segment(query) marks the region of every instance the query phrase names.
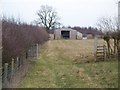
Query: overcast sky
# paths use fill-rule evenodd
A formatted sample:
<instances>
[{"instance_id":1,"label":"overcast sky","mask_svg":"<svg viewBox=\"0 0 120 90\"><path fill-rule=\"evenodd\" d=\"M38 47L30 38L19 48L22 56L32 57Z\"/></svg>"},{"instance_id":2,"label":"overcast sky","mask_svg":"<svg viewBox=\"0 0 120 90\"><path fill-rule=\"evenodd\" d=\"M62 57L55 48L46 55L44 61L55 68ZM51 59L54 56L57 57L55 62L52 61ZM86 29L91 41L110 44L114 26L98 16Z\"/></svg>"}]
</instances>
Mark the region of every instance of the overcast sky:
<instances>
[{"instance_id":1,"label":"overcast sky","mask_svg":"<svg viewBox=\"0 0 120 90\"><path fill-rule=\"evenodd\" d=\"M88 26L95 26L96 23L99 18L104 16L107 17L112 17L117 16L118 11L117 6L117 4L118 0L3 0L1 1L0 2L0 8L2 8L2 13L9 17L10 16L14 16L15 18L20 17L22 21L29 23L36 19L37 17L36 13L40 8L41 5L46 5L46 4L51 6L56 9L56 10L58 13L58 15L61 19L62 24L66 26L70 25L71 26L79 26L83 27ZM1 10L0 12L1 14Z\"/></svg>"}]
</instances>

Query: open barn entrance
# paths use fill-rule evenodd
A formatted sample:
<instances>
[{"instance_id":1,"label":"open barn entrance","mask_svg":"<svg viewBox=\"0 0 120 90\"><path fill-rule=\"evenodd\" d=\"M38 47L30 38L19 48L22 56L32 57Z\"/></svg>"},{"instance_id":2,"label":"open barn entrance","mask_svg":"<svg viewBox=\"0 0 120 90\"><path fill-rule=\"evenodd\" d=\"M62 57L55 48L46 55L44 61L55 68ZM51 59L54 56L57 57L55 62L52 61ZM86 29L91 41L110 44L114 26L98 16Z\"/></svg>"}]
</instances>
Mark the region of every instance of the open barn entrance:
<instances>
[{"instance_id":1,"label":"open barn entrance","mask_svg":"<svg viewBox=\"0 0 120 90\"><path fill-rule=\"evenodd\" d=\"M70 31L61 31L61 38L68 39L70 38Z\"/></svg>"}]
</instances>

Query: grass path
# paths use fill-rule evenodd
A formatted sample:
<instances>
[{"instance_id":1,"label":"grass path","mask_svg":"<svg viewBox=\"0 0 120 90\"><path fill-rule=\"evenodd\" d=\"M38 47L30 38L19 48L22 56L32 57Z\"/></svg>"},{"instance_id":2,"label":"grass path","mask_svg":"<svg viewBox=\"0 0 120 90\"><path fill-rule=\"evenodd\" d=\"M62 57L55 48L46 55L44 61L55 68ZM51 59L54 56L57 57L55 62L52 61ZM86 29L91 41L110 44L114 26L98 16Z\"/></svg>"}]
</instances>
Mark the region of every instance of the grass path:
<instances>
[{"instance_id":1,"label":"grass path","mask_svg":"<svg viewBox=\"0 0 120 90\"><path fill-rule=\"evenodd\" d=\"M80 64L78 63L82 61L80 60L92 59L92 47L93 41L88 41L91 45L84 47L86 46L81 46L86 44L86 42L84 41L80 42L76 40L77 41L71 40L55 40L53 41L48 41L44 46L43 44L42 49L38 60L34 62L32 62L32 66L29 70L26 76L21 83L20 82L19 88L85 88L104 87L117 87L117 80L118 78L116 77L118 72L117 71L117 62L114 61L108 62L91 63L85 64ZM107 76L108 72L111 73L109 76ZM109 66L107 65L111 65L114 67Z\"/></svg>"}]
</instances>

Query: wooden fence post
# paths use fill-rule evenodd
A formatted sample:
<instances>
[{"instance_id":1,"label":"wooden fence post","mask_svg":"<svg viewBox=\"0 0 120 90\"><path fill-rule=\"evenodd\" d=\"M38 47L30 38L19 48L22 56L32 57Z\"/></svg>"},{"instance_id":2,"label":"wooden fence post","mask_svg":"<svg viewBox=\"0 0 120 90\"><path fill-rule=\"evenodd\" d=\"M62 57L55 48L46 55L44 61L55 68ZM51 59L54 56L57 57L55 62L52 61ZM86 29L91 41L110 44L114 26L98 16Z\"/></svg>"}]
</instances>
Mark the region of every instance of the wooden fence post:
<instances>
[{"instance_id":1,"label":"wooden fence post","mask_svg":"<svg viewBox=\"0 0 120 90\"><path fill-rule=\"evenodd\" d=\"M8 72L8 63L5 63L4 68L4 78L3 79L4 83L4 87L7 87L8 79L7 80Z\"/></svg>"},{"instance_id":2,"label":"wooden fence post","mask_svg":"<svg viewBox=\"0 0 120 90\"><path fill-rule=\"evenodd\" d=\"M94 43L94 56L96 62L97 57L96 59L97 49L97 36L95 36Z\"/></svg>"},{"instance_id":3,"label":"wooden fence post","mask_svg":"<svg viewBox=\"0 0 120 90\"><path fill-rule=\"evenodd\" d=\"M120 0L118 3L118 30L120 30ZM120 64L119 66L120 60L120 43L119 41L118 48L118 68L120 68ZM120 72L118 70L118 74L120 77ZM120 83L120 80L118 80L118 83ZM118 87L120 87L120 84L118 84Z\"/></svg>"},{"instance_id":4,"label":"wooden fence post","mask_svg":"<svg viewBox=\"0 0 120 90\"><path fill-rule=\"evenodd\" d=\"M16 65L16 70L18 70L19 64L19 58L17 56Z\"/></svg>"}]
</instances>

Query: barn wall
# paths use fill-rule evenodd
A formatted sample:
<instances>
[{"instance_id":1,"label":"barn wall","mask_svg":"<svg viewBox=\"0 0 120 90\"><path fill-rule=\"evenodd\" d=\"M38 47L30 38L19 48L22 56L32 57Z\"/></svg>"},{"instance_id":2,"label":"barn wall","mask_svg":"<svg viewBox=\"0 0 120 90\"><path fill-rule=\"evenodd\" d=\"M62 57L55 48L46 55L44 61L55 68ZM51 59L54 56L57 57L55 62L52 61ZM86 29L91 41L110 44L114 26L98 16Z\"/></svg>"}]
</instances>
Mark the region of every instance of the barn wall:
<instances>
[{"instance_id":1,"label":"barn wall","mask_svg":"<svg viewBox=\"0 0 120 90\"><path fill-rule=\"evenodd\" d=\"M73 30L71 30L70 33L70 39L76 39L77 32Z\"/></svg>"},{"instance_id":2,"label":"barn wall","mask_svg":"<svg viewBox=\"0 0 120 90\"><path fill-rule=\"evenodd\" d=\"M77 33L77 39L80 40L82 39L82 33L78 32Z\"/></svg>"},{"instance_id":3,"label":"barn wall","mask_svg":"<svg viewBox=\"0 0 120 90\"><path fill-rule=\"evenodd\" d=\"M54 31L55 37L55 39L61 39L61 31L70 31L70 39L82 39L82 33L76 31L77 30L71 30L66 29L62 30L56 30ZM79 35L77 34L79 33Z\"/></svg>"},{"instance_id":4,"label":"barn wall","mask_svg":"<svg viewBox=\"0 0 120 90\"><path fill-rule=\"evenodd\" d=\"M56 30L54 31L55 37L55 39L61 39L61 30Z\"/></svg>"},{"instance_id":5,"label":"barn wall","mask_svg":"<svg viewBox=\"0 0 120 90\"><path fill-rule=\"evenodd\" d=\"M74 38L72 36L72 31L70 31L70 39Z\"/></svg>"}]
</instances>

